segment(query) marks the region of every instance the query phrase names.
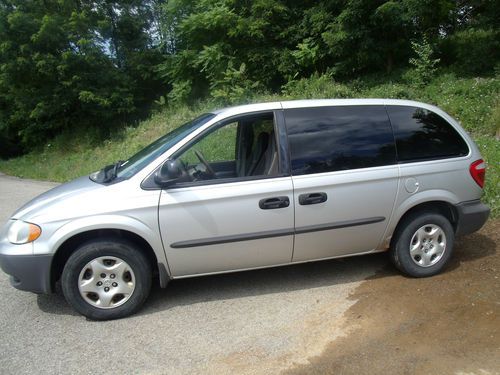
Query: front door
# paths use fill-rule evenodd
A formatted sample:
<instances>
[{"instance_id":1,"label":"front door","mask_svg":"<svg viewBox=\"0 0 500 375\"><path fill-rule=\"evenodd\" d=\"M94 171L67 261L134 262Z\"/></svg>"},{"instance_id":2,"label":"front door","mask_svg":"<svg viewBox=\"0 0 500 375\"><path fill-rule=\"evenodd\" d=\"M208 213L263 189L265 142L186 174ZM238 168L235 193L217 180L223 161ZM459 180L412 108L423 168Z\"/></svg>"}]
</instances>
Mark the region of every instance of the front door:
<instances>
[{"instance_id":1,"label":"front door","mask_svg":"<svg viewBox=\"0 0 500 375\"><path fill-rule=\"evenodd\" d=\"M171 272L174 277L252 268L289 263L292 257L294 221L292 178L281 173L281 155L277 146L278 132L272 112L233 117L216 125L183 148L173 157L182 161L190 181L180 183L162 191L159 206L159 225Z\"/></svg>"}]
</instances>

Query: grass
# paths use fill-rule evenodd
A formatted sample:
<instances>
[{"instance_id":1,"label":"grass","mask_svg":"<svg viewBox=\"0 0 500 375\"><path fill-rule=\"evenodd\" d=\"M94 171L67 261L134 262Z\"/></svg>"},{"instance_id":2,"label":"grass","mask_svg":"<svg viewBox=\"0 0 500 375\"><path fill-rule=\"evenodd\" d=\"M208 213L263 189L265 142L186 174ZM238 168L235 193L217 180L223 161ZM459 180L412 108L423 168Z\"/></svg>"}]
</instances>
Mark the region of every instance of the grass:
<instances>
[{"instance_id":1,"label":"grass","mask_svg":"<svg viewBox=\"0 0 500 375\"><path fill-rule=\"evenodd\" d=\"M474 78L460 78L446 72L439 75L424 87L418 87L404 81L403 75L388 77L367 77L344 83L337 83L329 75L317 76L292 82L284 86L281 94L277 95L264 94L255 96L247 101L252 102L310 98L328 98L371 97L394 98L417 100L437 105L458 120L467 131L473 136L481 150L483 156L488 163L487 182L483 198L490 206L494 217L500 216L500 199L499 195L500 171L500 84L500 77ZM114 134L111 138L100 142L84 132L63 134L41 148L21 157L8 160L0 160L0 171L15 176L37 179L64 182L99 169L104 165L127 158L160 136L202 113L221 106L213 101L204 101L192 106L167 107L155 114L135 128L129 127Z\"/></svg>"}]
</instances>

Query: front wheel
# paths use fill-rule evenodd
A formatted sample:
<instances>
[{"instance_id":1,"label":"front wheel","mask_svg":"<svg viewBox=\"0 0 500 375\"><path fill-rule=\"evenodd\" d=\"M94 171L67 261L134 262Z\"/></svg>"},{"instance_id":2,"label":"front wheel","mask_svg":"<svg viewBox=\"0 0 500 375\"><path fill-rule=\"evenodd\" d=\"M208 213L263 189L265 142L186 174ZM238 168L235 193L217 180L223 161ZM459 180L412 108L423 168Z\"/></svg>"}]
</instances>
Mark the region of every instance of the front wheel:
<instances>
[{"instance_id":1,"label":"front wheel","mask_svg":"<svg viewBox=\"0 0 500 375\"><path fill-rule=\"evenodd\" d=\"M399 270L412 277L425 277L434 275L440 272L450 259L452 254L454 241L454 233L453 228L447 218L437 213L416 213L407 218L401 224L401 229L395 234L395 238L391 247L390 253L393 262Z\"/></svg>"},{"instance_id":2,"label":"front wheel","mask_svg":"<svg viewBox=\"0 0 500 375\"><path fill-rule=\"evenodd\" d=\"M135 245L124 240L106 239L101 239L88 242L79 247L69 258L64 268L61 280L64 295L69 304L82 315L94 320L104 320L121 318L136 312L142 305L148 296L151 286L151 267L148 260Z\"/></svg>"}]
</instances>

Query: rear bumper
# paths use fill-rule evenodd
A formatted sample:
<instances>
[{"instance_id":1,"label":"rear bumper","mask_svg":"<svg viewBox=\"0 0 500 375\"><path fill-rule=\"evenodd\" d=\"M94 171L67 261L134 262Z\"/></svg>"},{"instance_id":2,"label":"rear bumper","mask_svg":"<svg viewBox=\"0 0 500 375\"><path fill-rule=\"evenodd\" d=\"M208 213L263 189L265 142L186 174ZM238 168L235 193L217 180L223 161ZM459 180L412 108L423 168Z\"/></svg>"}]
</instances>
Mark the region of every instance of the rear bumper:
<instances>
[{"instance_id":1,"label":"rear bumper","mask_svg":"<svg viewBox=\"0 0 500 375\"><path fill-rule=\"evenodd\" d=\"M481 228L487 220L489 216L490 212L490 208L479 200L475 200L473 201L465 202L455 205L458 214L457 223L456 236L459 236L475 232Z\"/></svg>"},{"instance_id":2,"label":"rear bumper","mask_svg":"<svg viewBox=\"0 0 500 375\"><path fill-rule=\"evenodd\" d=\"M0 254L0 266L2 270L10 276L10 282L12 286L20 290L28 291L36 293L51 293L50 269L52 260L52 255L10 255Z\"/></svg>"}]
</instances>

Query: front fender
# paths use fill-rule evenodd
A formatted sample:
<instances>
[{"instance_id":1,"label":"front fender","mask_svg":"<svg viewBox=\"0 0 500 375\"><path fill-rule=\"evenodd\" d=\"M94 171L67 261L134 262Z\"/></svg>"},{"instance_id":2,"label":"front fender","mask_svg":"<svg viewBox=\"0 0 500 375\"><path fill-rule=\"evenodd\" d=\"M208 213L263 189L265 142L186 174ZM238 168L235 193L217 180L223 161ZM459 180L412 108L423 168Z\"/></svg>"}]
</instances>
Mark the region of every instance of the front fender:
<instances>
[{"instance_id":1,"label":"front fender","mask_svg":"<svg viewBox=\"0 0 500 375\"><path fill-rule=\"evenodd\" d=\"M139 220L128 216L116 215L101 215L73 220L58 228L51 236L46 246L54 252L68 239L78 234L94 230L105 229L114 229L127 231L133 233L142 238L149 244L155 253L159 263L167 264L165 252L157 228L152 228ZM45 249L39 252L43 253L49 252Z\"/></svg>"}]
</instances>

